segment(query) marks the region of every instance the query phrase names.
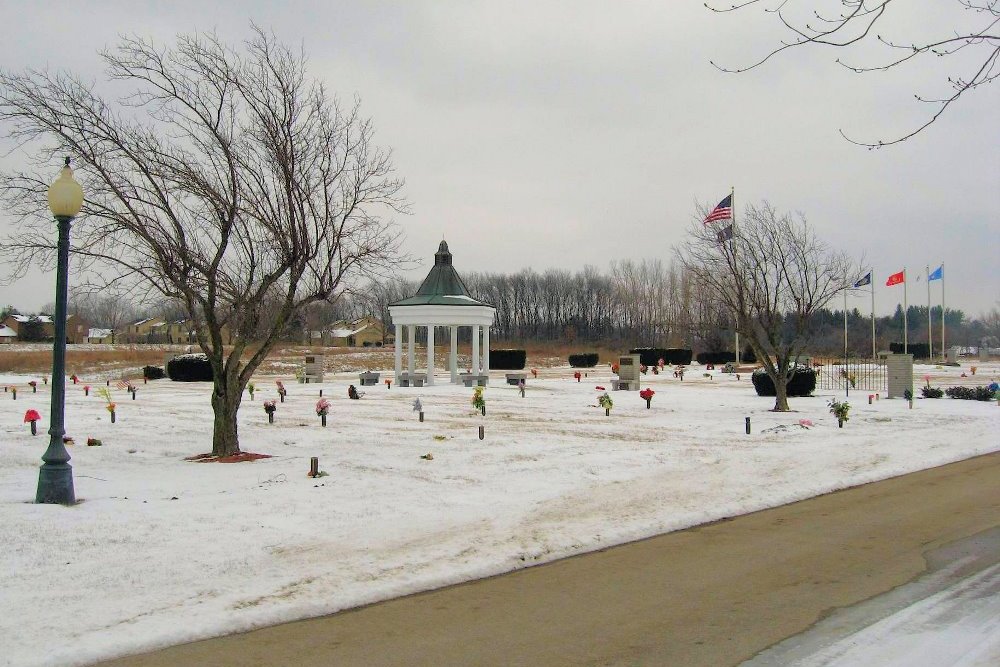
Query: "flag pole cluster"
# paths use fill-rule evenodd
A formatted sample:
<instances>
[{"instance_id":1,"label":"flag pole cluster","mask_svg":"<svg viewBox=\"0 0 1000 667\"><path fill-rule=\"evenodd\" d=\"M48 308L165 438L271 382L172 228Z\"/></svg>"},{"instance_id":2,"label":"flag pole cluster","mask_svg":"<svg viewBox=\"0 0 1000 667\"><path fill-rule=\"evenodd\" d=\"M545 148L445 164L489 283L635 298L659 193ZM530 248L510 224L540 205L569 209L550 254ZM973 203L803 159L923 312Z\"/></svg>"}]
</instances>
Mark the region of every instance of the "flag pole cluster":
<instances>
[{"instance_id":1,"label":"flag pole cluster","mask_svg":"<svg viewBox=\"0 0 1000 667\"><path fill-rule=\"evenodd\" d=\"M933 342L931 318L930 288L929 283L936 280L940 280L942 285L942 296L941 351L943 356L945 345L944 314L944 295L943 264L932 272L927 266L928 296L928 339L929 351L933 356ZM907 294L907 272L905 266L903 270L889 275L885 283L887 287L903 284L903 331L904 353L908 352L908 330L907 313L908 309ZM854 284L854 287L870 284L872 275L870 271L863 279ZM873 323L873 340L874 338L874 295L873 297L872 311ZM917 276L916 281L920 282L921 276Z\"/></svg>"}]
</instances>

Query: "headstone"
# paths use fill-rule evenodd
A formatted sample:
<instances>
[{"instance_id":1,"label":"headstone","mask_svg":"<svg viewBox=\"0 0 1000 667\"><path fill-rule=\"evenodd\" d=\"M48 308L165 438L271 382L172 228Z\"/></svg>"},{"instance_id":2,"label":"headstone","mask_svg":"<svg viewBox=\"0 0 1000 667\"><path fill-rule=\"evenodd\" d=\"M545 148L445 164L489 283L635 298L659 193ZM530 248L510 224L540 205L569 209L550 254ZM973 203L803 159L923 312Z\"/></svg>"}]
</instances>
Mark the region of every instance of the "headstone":
<instances>
[{"instance_id":1,"label":"headstone","mask_svg":"<svg viewBox=\"0 0 1000 667\"><path fill-rule=\"evenodd\" d=\"M887 398L904 398L904 392L908 390L912 393L913 389L913 354L889 354L885 356L888 381Z\"/></svg>"},{"instance_id":2,"label":"headstone","mask_svg":"<svg viewBox=\"0 0 1000 667\"><path fill-rule=\"evenodd\" d=\"M959 363L959 346L953 346L948 348L946 352L946 363L953 364Z\"/></svg>"},{"instance_id":3,"label":"headstone","mask_svg":"<svg viewBox=\"0 0 1000 667\"><path fill-rule=\"evenodd\" d=\"M308 353L305 355L304 368L304 379L308 382L323 382L324 376L324 363L325 359L324 354Z\"/></svg>"},{"instance_id":4,"label":"headstone","mask_svg":"<svg viewBox=\"0 0 1000 667\"><path fill-rule=\"evenodd\" d=\"M617 389L638 391L639 389L641 370L640 355L634 354L620 357L618 363L619 368L617 385Z\"/></svg>"}]
</instances>

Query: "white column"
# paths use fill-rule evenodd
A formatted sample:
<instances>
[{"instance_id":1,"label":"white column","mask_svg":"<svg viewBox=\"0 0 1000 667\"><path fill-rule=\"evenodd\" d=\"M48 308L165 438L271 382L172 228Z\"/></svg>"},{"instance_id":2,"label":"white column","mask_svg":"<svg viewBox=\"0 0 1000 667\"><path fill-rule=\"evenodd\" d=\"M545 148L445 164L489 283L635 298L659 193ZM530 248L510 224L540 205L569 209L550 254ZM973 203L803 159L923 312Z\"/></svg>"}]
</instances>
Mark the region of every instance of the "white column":
<instances>
[{"instance_id":1,"label":"white column","mask_svg":"<svg viewBox=\"0 0 1000 667\"><path fill-rule=\"evenodd\" d=\"M457 353L458 343L458 327L454 325L451 326L450 339L450 348L449 365L451 377L451 383L456 384L458 380Z\"/></svg>"},{"instance_id":2,"label":"white column","mask_svg":"<svg viewBox=\"0 0 1000 667\"><path fill-rule=\"evenodd\" d=\"M470 365L473 373L475 375L479 374L480 368L480 325L472 325L472 357Z\"/></svg>"},{"instance_id":3,"label":"white column","mask_svg":"<svg viewBox=\"0 0 1000 667\"><path fill-rule=\"evenodd\" d=\"M408 335L408 339L407 344L408 348L407 355L407 365L408 371L411 377L415 372L415 355L414 351L415 341L415 333L416 325L407 325Z\"/></svg>"},{"instance_id":4,"label":"white column","mask_svg":"<svg viewBox=\"0 0 1000 667\"><path fill-rule=\"evenodd\" d=\"M489 358L490 340L490 327L488 325L483 327L483 341L482 362L483 374L488 375L490 368Z\"/></svg>"},{"instance_id":5,"label":"white column","mask_svg":"<svg viewBox=\"0 0 1000 667\"><path fill-rule=\"evenodd\" d=\"M402 325L398 324L394 325L395 332L394 353L395 357L394 370L394 375L395 381L398 387L401 372L402 370L402 347L403 343L402 330Z\"/></svg>"},{"instance_id":6,"label":"white column","mask_svg":"<svg viewBox=\"0 0 1000 667\"><path fill-rule=\"evenodd\" d=\"M435 329L434 325L428 325L427 330L427 374L426 385L433 385L434 367L434 337Z\"/></svg>"}]
</instances>

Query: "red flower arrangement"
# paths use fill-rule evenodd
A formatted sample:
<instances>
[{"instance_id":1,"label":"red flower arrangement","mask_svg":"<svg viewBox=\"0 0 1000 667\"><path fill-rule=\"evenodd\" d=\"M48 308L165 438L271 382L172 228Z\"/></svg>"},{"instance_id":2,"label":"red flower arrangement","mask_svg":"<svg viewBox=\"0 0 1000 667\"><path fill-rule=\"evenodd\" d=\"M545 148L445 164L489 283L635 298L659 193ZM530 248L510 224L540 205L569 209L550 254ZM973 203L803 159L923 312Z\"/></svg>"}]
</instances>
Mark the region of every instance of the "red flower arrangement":
<instances>
[{"instance_id":1,"label":"red flower arrangement","mask_svg":"<svg viewBox=\"0 0 1000 667\"><path fill-rule=\"evenodd\" d=\"M41 419L40 415L35 409L30 409L25 412L24 419L24 423L30 423L31 433L33 436L37 434L36 426L36 422Z\"/></svg>"},{"instance_id":2,"label":"red flower arrangement","mask_svg":"<svg viewBox=\"0 0 1000 667\"><path fill-rule=\"evenodd\" d=\"M648 410L651 406L651 400L655 393L655 391L650 388L647 388L639 392L641 398L646 401Z\"/></svg>"}]
</instances>

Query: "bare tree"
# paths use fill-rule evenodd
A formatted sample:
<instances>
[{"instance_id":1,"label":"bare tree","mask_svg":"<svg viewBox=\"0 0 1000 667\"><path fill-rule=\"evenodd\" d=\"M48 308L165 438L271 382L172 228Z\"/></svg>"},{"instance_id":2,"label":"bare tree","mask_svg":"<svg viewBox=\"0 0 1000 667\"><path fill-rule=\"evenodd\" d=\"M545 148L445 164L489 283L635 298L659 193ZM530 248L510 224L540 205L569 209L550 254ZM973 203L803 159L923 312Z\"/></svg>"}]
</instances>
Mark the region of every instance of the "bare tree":
<instances>
[{"instance_id":1,"label":"bare tree","mask_svg":"<svg viewBox=\"0 0 1000 667\"><path fill-rule=\"evenodd\" d=\"M693 223L688 239L677 249L679 261L698 283L709 288L734 317L740 332L749 344L776 388L775 411L788 411L787 386L798 359L814 334L813 318L836 294L861 277L861 271L846 255L832 251L818 239L803 218L794 219L789 214L780 215L765 201L761 206L748 206L730 240L720 241L718 231L711 225Z\"/></svg>"},{"instance_id":2,"label":"bare tree","mask_svg":"<svg viewBox=\"0 0 1000 667\"><path fill-rule=\"evenodd\" d=\"M968 70L947 77L947 92L930 96L916 95L916 99L929 104L933 110L925 122L900 136L888 140L858 141L840 131L847 141L872 148L900 143L921 132L933 123L954 103L967 93L996 80L1000 75L1000 0L952 0L955 20L953 25L942 26L935 38L899 41L886 35L896 28L889 23L903 11L920 12L920 8L887 0L840 0L836 1L806 0L744 0L727 7L714 7L706 2L706 7L718 13L738 11L754 6L775 16L790 36L757 60L746 66L737 68L716 67L727 72L743 72L759 67L776 55L791 49L809 46L829 47L848 52L855 50L870 54L869 43L881 47L884 53L881 59L865 62L869 55L862 55L860 62L836 59L837 63L856 73L882 72L909 64L917 68L932 58L950 56L963 52L955 67Z\"/></svg>"},{"instance_id":3,"label":"bare tree","mask_svg":"<svg viewBox=\"0 0 1000 667\"><path fill-rule=\"evenodd\" d=\"M361 116L357 102L345 109L306 73L306 57L279 44L273 36L256 29L240 50L207 33L179 37L174 45L162 46L141 38L124 38L116 49L102 53L113 86L126 92L117 100L102 97L92 86L69 74L33 70L19 74L0 72L0 117L14 140L38 149L38 158L51 165L59 155L73 156L87 198L72 239L76 260L101 271L109 282L142 280L168 299L181 301L196 330L198 343L214 369L212 453L219 456L239 453L236 417L244 388L293 316L314 302L335 300L349 282L364 274L380 272L398 256L398 237L391 223L381 216L406 209L388 151L374 145L372 123ZM44 194L52 173L15 173L0 180L0 195L24 220L20 231L2 247L16 271L54 248ZM226 329L234 339L231 347L223 347Z\"/></svg>"}]
</instances>

